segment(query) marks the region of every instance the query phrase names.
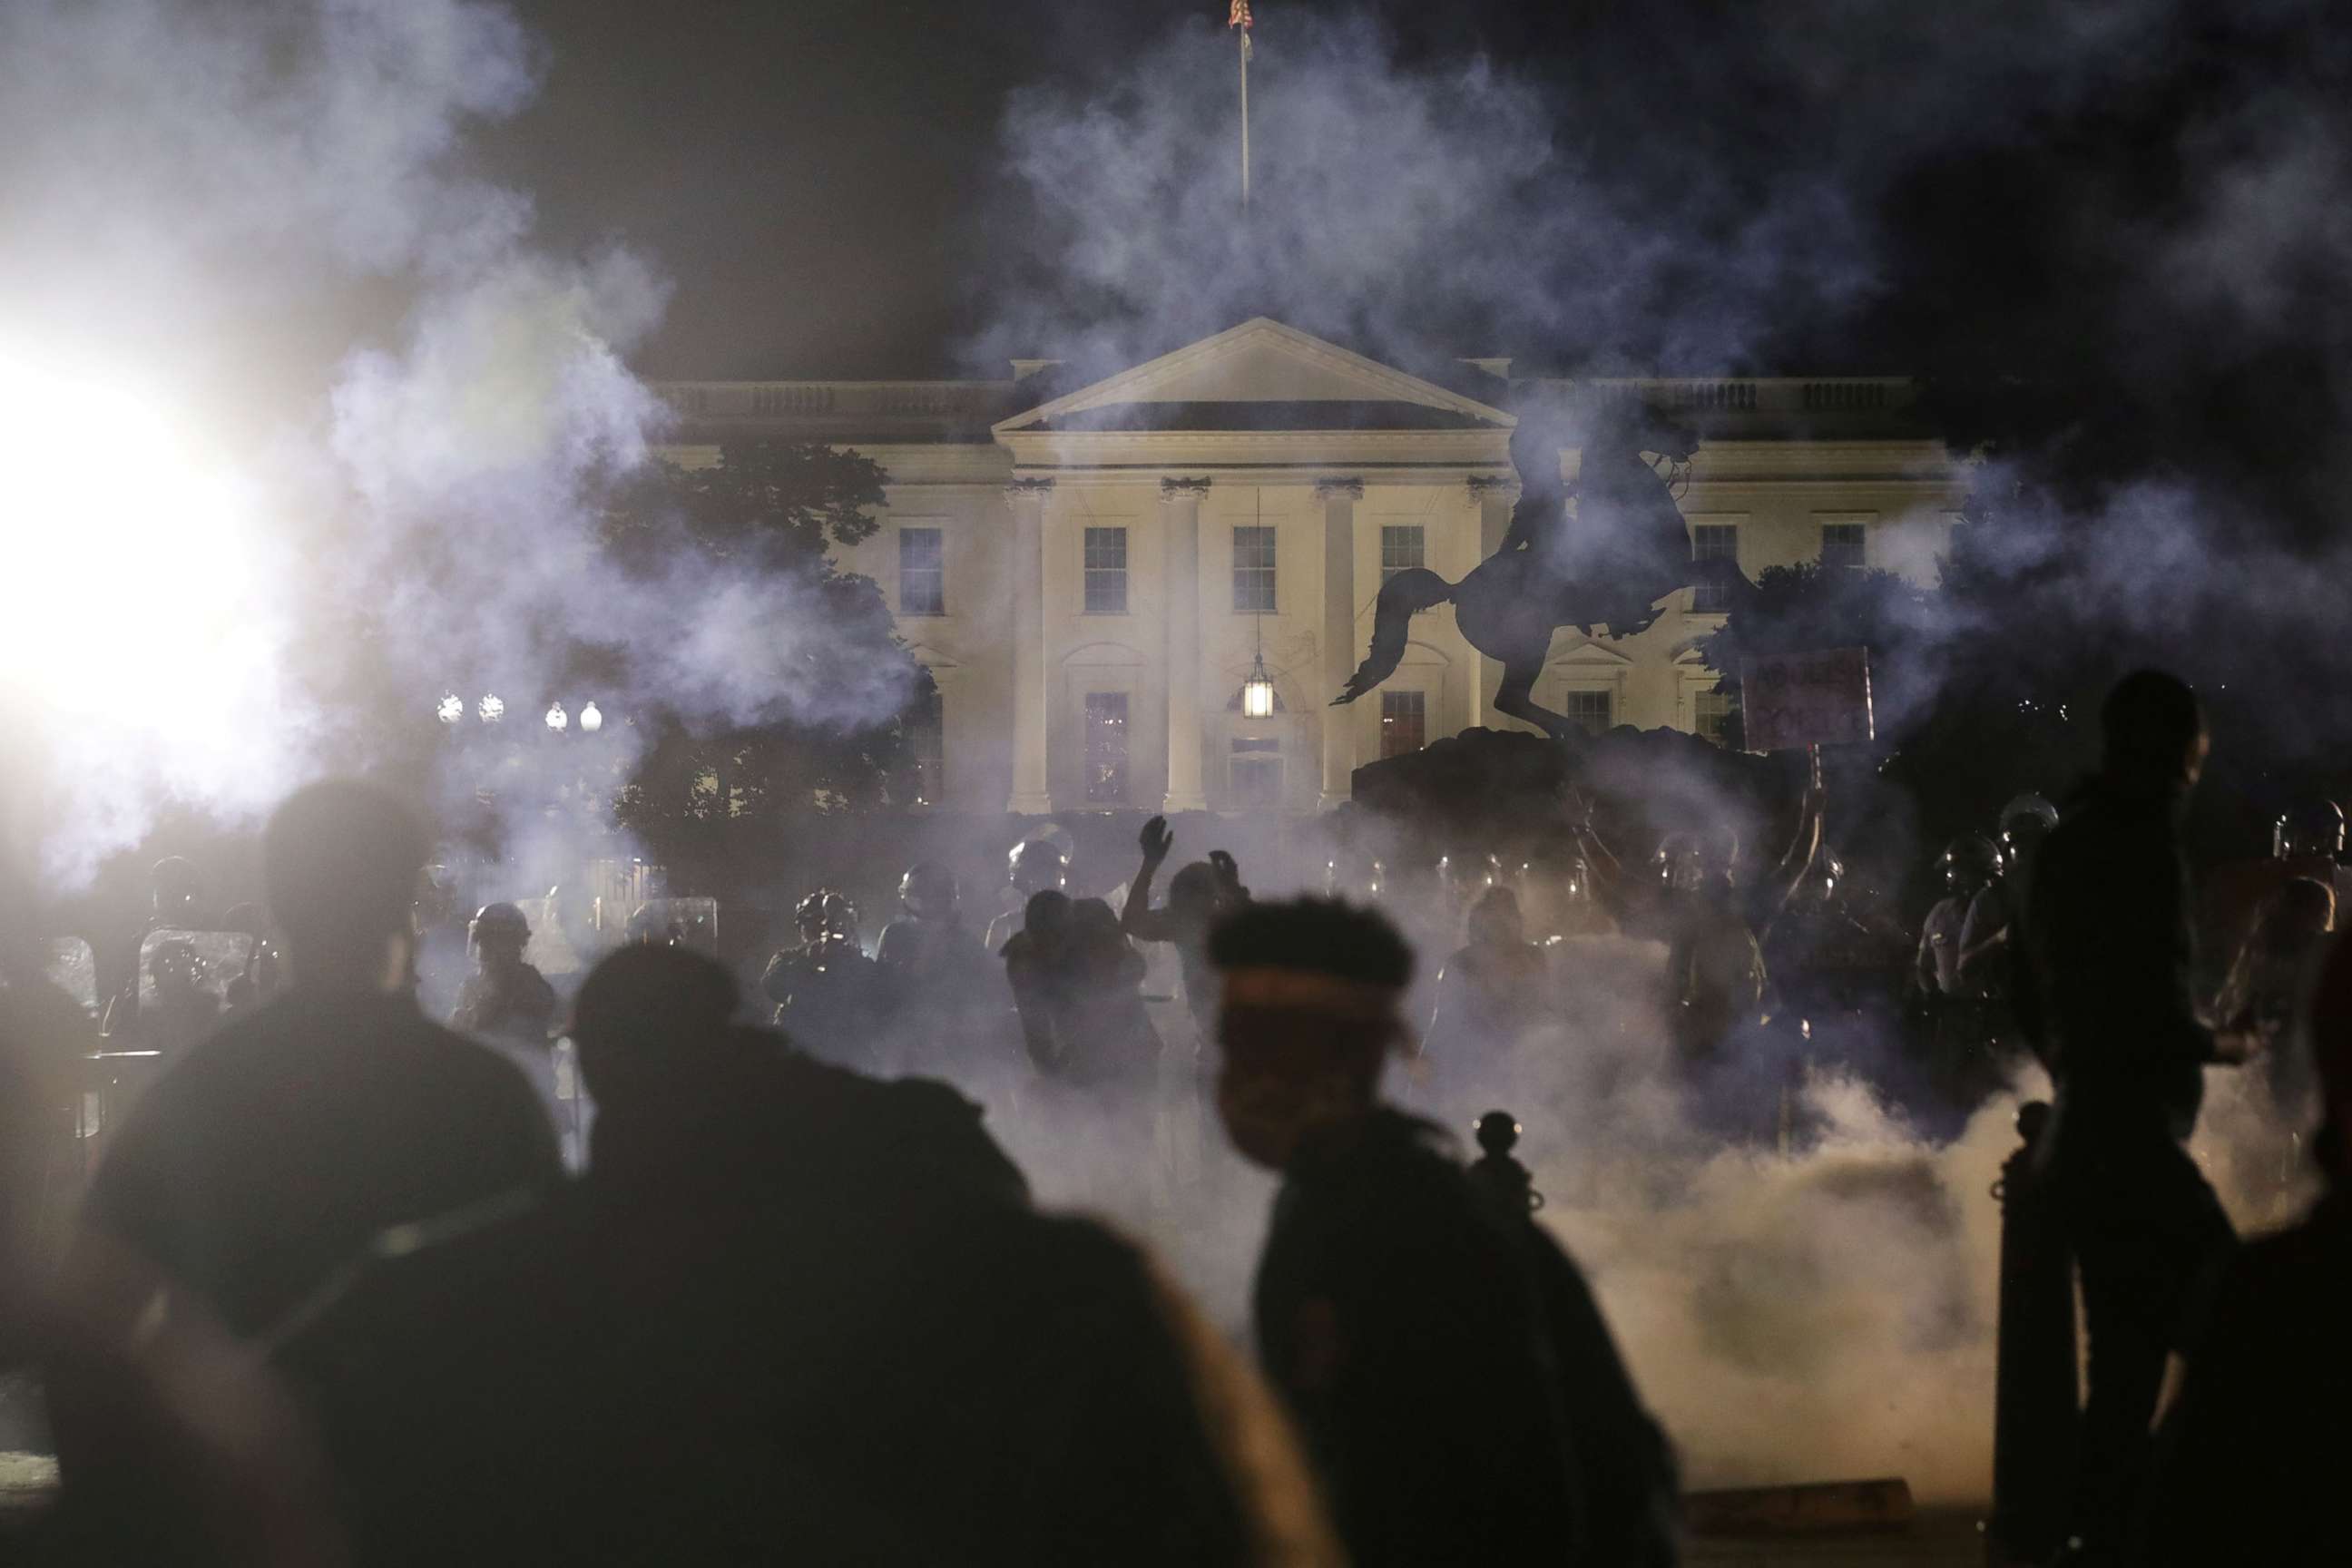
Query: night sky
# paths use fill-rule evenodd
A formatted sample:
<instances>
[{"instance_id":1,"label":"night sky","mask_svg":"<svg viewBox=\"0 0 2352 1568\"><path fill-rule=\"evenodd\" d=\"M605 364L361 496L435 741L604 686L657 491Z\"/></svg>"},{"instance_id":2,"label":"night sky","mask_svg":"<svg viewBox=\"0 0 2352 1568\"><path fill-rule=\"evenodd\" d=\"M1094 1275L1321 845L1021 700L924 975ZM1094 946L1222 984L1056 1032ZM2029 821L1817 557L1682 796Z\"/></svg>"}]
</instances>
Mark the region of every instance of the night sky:
<instances>
[{"instance_id":1,"label":"night sky","mask_svg":"<svg viewBox=\"0 0 2352 1568\"><path fill-rule=\"evenodd\" d=\"M1622 210L1648 219L1642 331L1567 312L1555 330L1446 351L1517 353L1522 364L1701 373L1910 373L1939 378L1964 439L2026 425L2046 437L2055 405L2084 423L2084 468L2094 477L2166 464L2222 470L2308 517L2337 479L2309 457L2339 425L2352 149L2346 30L2315 0L2109 0L2095 6L1998 0L1960 11L1817 0L1759 7L1687 0L1632 5L1265 2L1257 8L1260 59L1293 46L1307 11L1378 13L1400 70L1449 69L1480 51L1542 92L1561 140ZM1055 342L973 344L975 329L1011 300L1054 300L1065 282L1022 234L1029 216L1002 172L1008 96L1041 83L1080 102L1179 24L1218 29L1222 0L1120 0L1108 4L853 0L650 7L620 0L539 0L523 13L545 46L546 83L536 103L486 140L490 172L534 194L546 237L562 246L616 237L649 254L676 287L663 326L635 357L654 376L869 376L992 373L999 353L1061 353ZM1860 280L1770 310L1735 360L1667 364L1654 320L1740 281L1759 262L1743 222L1811 188L1850 214ZM1513 243L1509 219L1461 241L1494 252ZM2204 280L2185 308L2177 275L2184 255ZM1203 113L1225 112L1224 80L1202 80Z\"/></svg>"}]
</instances>

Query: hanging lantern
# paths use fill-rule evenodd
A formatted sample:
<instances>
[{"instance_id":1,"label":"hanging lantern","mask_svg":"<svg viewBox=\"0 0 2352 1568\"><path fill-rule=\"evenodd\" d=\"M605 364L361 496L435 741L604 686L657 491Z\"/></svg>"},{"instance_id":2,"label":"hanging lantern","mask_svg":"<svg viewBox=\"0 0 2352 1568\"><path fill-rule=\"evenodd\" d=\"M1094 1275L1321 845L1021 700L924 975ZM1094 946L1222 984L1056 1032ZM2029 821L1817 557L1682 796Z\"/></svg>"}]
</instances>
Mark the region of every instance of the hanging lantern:
<instances>
[{"instance_id":1,"label":"hanging lantern","mask_svg":"<svg viewBox=\"0 0 2352 1568\"><path fill-rule=\"evenodd\" d=\"M1259 654L1254 658L1253 666L1241 689L1241 710L1246 718L1262 719L1273 716L1276 710L1276 694L1275 687Z\"/></svg>"},{"instance_id":2,"label":"hanging lantern","mask_svg":"<svg viewBox=\"0 0 2352 1568\"><path fill-rule=\"evenodd\" d=\"M592 734L600 731L604 721L601 711L596 703L592 700L583 706L579 717L579 722L583 732Z\"/></svg>"},{"instance_id":3,"label":"hanging lantern","mask_svg":"<svg viewBox=\"0 0 2352 1568\"><path fill-rule=\"evenodd\" d=\"M551 704L545 715L545 723L551 731L562 732L569 726L569 717L561 702L557 701Z\"/></svg>"}]
</instances>

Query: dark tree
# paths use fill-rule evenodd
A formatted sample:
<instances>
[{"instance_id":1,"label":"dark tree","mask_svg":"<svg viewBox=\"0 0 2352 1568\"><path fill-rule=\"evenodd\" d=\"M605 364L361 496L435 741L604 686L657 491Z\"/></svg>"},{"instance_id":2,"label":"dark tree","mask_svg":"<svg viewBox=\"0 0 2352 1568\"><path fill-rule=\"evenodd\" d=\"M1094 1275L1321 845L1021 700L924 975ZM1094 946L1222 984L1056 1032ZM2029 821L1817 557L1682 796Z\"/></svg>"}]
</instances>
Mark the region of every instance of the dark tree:
<instances>
[{"instance_id":1,"label":"dark tree","mask_svg":"<svg viewBox=\"0 0 2352 1568\"><path fill-rule=\"evenodd\" d=\"M796 649L795 684L815 693L903 689L912 704L931 690L929 677L898 639L885 596L871 578L837 570L828 552L869 538L879 526L871 510L884 502L884 469L865 455L814 443L761 439L723 444L717 465L696 468L659 462L636 478L607 513L606 546L627 570L654 575L676 567L679 552L727 574L765 580L803 622L824 628ZM717 837L729 822L883 805L903 795L911 761L906 731L898 719L877 722L845 701L840 718L783 718L742 724L697 724L670 710L647 714L652 744L618 804L622 821L657 841Z\"/></svg>"}]
</instances>

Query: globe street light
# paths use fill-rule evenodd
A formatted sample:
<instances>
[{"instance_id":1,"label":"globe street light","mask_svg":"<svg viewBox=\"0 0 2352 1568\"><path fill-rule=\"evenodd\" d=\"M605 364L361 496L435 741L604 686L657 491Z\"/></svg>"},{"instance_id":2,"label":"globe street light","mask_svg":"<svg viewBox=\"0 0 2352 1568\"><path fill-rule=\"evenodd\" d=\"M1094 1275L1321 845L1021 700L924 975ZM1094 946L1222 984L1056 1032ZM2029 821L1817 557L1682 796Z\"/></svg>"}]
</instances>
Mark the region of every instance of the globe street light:
<instances>
[{"instance_id":1,"label":"globe street light","mask_svg":"<svg viewBox=\"0 0 2352 1568\"><path fill-rule=\"evenodd\" d=\"M494 694L486 694L478 704L478 713L482 722L494 723L501 720L506 710L504 700Z\"/></svg>"},{"instance_id":2,"label":"globe street light","mask_svg":"<svg viewBox=\"0 0 2352 1568\"><path fill-rule=\"evenodd\" d=\"M601 729L604 720L600 710L593 699L583 706L579 717L580 727L583 733L595 733Z\"/></svg>"},{"instance_id":3,"label":"globe street light","mask_svg":"<svg viewBox=\"0 0 2352 1568\"><path fill-rule=\"evenodd\" d=\"M464 700L454 693L447 693L436 703L436 718L445 724L455 724L460 721L465 714L466 707Z\"/></svg>"},{"instance_id":4,"label":"globe street light","mask_svg":"<svg viewBox=\"0 0 2352 1568\"><path fill-rule=\"evenodd\" d=\"M560 733L567 728L570 720L560 700L551 704L545 715L545 723L551 731Z\"/></svg>"}]
</instances>

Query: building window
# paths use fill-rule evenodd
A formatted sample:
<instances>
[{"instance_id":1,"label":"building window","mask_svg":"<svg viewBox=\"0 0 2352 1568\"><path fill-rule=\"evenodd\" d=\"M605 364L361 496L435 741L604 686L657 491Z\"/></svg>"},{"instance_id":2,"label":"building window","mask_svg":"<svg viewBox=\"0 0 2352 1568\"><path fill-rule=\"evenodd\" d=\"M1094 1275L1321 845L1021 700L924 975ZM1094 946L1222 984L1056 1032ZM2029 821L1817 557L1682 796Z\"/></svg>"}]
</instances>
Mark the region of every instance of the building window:
<instances>
[{"instance_id":1,"label":"building window","mask_svg":"<svg viewBox=\"0 0 2352 1568\"><path fill-rule=\"evenodd\" d=\"M1732 563L1730 570L1738 569L1738 529L1736 524L1695 524L1693 528L1692 560L1696 563L1722 561ZM1730 592L1727 581L1704 581L1694 584L1690 607L1695 613L1726 613L1730 608Z\"/></svg>"},{"instance_id":2,"label":"building window","mask_svg":"<svg viewBox=\"0 0 2352 1568\"><path fill-rule=\"evenodd\" d=\"M1381 694L1381 756L1385 759L1418 751L1426 744L1426 694L1420 691L1384 690Z\"/></svg>"},{"instance_id":3,"label":"building window","mask_svg":"<svg viewBox=\"0 0 2352 1568\"><path fill-rule=\"evenodd\" d=\"M1084 612L1089 615L1124 615L1128 613L1128 530L1123 527L1087 527L1083 530Z\"/></svg>"},{"instance_id":4,"label":"building window","mask_svg":"<svg viewBox=\"0 0 2352 1568\"><path fill-rule=\"evenodd\" d=\"M1234 803L1241 809L1277 809L1282 802L1285 773L1278 738L1243 738L1233 741L1228 778Z\"/></svg>"},{"instance_id":5,"label":"building window","mask_svg":"<svg viewBox=\"0 0 2352 1568\"><path fill-rule=\"evenodd\" d=\"M1085 796L1089 803L1123 803L1129 797L1129 696L1122 692L1089 692L1085 697Z\"/></svg>"},{"instance_id":6,"label":"building window","mask_svg":"<svg viewBox=\"0 0 2352 1568\"><path fill-rule=\"evenodd\" d=\"M1858 522L1825 523L1821 526L1821 564L1825 568L1860 569L1865 565L1865 524Z\"/></svg>"},{"instance_id":7,"label":"building window","mask_svg":"<svg viewBox=\"0 0 2352 1568\"><path fill-rule=\"evenodd\" d=\"M911 779L911 796L913 804L937 805L943 798L944 762L943 700L936 688L917 700L906 721Z\"/></svg>"},{"instance_id":8,"label":"building window","mask_svg":"<svg viewBox=\"0 0 2352 1568\"><path fill-rule=\"evenodd\" d=\"M899 559L899 609L902 614L930 616L945 615L943 534L938 528L901 528L898 531Z\"/></svg>"},{"instance_id":9,"label":"building window","mask_svg":"<svg viewBox=\"0 0 2352 1568\"><path fill-rule=\"evenodd\" d=\"M1382 525L1381 531L1381 583L1383 586L1401 571L1425 567L1425 533L1421 525Z\"/></svg>"},{"instance_id":10,"label":"building window","mask_svg":"<svg viewBox=\"0 0 2352 1568\"><path fill-rule=\"evenodd\" d=\"M1610 729L1613 722L1613 693L1606 689L1593 690L1569 690L1565 693L1563 709L1566 718L1590 733L1597 735Z\"/></svg>"},{"instance_id":11,"label":"building window","mask_svg":"<svg viewBox=\"0 0 2352 1568\"><path fill-rule=\"evenodd\" d=\"M1233 531L1233 609L1237 614L1276 613L1276 529L1271 526L1235 526Z\"/></svg>"},{"instance_id":12,"label":"building window","mask_svg":"<svg viewBox=\"0 0 2352 1568\"><path fill-rule=\"evenodd\" d=\"M1731 698L1727 694L1704 689L1694 695L1694 732L1702 738L1719 745L1727 743L1727 727L1731 710Z\"/></svg>"}]
</instances>

